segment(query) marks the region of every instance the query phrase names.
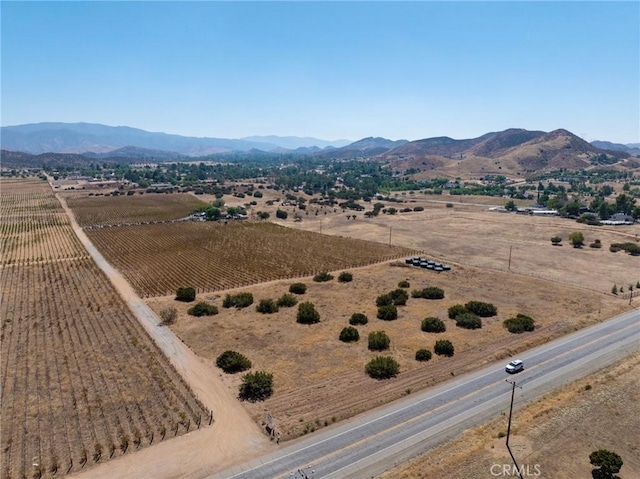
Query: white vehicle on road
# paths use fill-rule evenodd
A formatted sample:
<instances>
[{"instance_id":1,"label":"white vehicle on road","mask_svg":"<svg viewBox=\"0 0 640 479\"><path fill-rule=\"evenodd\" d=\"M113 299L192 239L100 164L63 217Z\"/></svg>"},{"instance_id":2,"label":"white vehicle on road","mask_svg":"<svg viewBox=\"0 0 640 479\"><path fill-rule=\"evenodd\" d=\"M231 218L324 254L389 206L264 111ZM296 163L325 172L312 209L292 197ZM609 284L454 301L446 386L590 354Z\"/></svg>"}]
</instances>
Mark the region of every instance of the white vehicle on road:
<instances>
[{"instance_id":1,"label":"white vehicle on road","mask_svg":"<svg viewBox=\"0 0 640 479\"><path fill-rule=\"evenodd\" d=\"M524 368L523 360L517 359L508 363L506 367L505 368L506 372L511 374L519 372L523 370Z\"/></svg>"}]
</instances>

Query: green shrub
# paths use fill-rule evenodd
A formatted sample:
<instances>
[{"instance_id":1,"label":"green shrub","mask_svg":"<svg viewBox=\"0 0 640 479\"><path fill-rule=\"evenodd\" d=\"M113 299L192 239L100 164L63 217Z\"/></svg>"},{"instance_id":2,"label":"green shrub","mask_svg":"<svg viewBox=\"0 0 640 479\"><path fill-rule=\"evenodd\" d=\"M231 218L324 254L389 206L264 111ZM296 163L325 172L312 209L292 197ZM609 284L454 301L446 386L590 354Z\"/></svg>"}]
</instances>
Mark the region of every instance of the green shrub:
<instances>
[{"instance_id":1,"label":"green shrub","mask_svg":"<svg viewBox=\"0 0 640 479\"><path fill-rule=\"evenodd\" d=\"M194 288L190 287L179 287L176 292L175 300L185 302L190 302L195 300L196 296L196 292Z\"/></svg>"},{"instance_id":2,"label":"green shrub","mask_svg":"<svg viewBox=\"0 0 640 479\"><path fill-rule=\"evenodd\" d=\"M562 239L560 236L555 236L551 238L551 241L553 245L559 245L561 243Z\"/></svg>"},{"instance_id":3,"label":"green shrub","mask_svg":"<svg viewBox=\"0 0 640 479\"><path fill-rule=\"evenodd\" d=\"M254 299L252 293L244 292L233 295L227 294L223 300L223 307L226 308L235 307L241 309L249 306L253 303Z\"/></svg>"},{"instance_id":4,"label":"green shrub","mask_svg":"<svg viewBox=\"0 0 640 479\"><path fill-rule=\"evenodd\" d=\"M347 272L342 272L338 277L338 281L342 283L350 282L353 280L353 276L351 273Z\"/></svg>"},{"instance_id":5,"label":"green shrub","mask_svg":"<svg viewBox=\"0 0 640 479\"><path fill-rule=\"evenodd\" d=\"M160 311L159 315L164 325L169 325L174 324L177 319L178 313L176 308L170 307L171 308L166 308Z\"/></svg>"},{"instance_id":6,"label":"green shrub","mask_svg":"<svg viewBox=\"0 0 640 479\"><path fill-rule=\"evenodd\" d=\"M504 327L506 327L510 333L520 334L519 333L534 331L535 327L534 320L530 317L520 313L515 317L507 319L503 322Z\"/></svg>"},{"instance_id":7,"label":"green shrub","mask_svg":"<svg viewBox=\"0 0 640 479\"><path fill-rule=\"evenodd\" d=\"M398 285L399 288L409 288L410 286L410 285L409 281L405 280L403 280L399 282Z\"/></svg>"},{"instance_id":8,"label":"green shrub","mask_svg":"<svg viewBox=\"0 0 640 479\"><path fill-rule=\"evenodd\" d=\"M276 212L276 217L279 219L286 220L288 216L288 214L286 211L278 209Z\"/></svg>"},{"instance_id":9,"label":"green shrub","mask_svg":"<svg viewBox=\"0 0 640 479\"><path fill-rule=\"evenodd\" d=\"M413 211L416 212L424 211L424 207L418 206L413 208Z\"/></svg>"},{"instance_id":10,"label":"green shrub","mask_svg":"<svg viewBox=\"0 0 640 479\"><path fill-rule=\"evenodd\" d=\"M305 294L306 292L307 286L303 283L295 283L290 285L289 290L290 293L299 294L297 295Z\"/></svg>"},{"instance_id":11,"label":"green shrub","mask_svg":"<svg viewBox=\"0 0 640 479\"><path fill-rule=\"evenodd\" d=\"M448 315L449 319L454 319L460 314L466 313L468 311L467 310L464 305L458 304L457 304L448 308Z\"/></svg>"},{"instance_id":12,"label":"green shrub","mask_svg":"<svg viewBox=\"0 0 640 479\"><path fill-rule=\"evenodd\" d=\"M249 373L243 376L239 391L239 399L253 402L265 400L271 396L273 392L273 375L263 371L258 371L254 373Z\"/></svg>"},{"instance_id":13,"label":"green shrub","mask_svg":"<svg viewBox=\"0 0 640 479\"><path fill-rule=\"evenodd\" d=\"M397 376L399 370L399 363L390 357L378 356L370 361L365 367L365 372L371 377L375 379L386 379Z\"/></svg>"},{"instance_id":14,"label":"green shrub","mask_svg":"<svg viewBox=\"0 0 640 479\"><path fill-rule=\"evenodd\" d=\"M382 320L389 321L396 320L398 316L397 313L397 306L390 304L389 305L379 306L377 314L377 318Z\"/></svg>"},{"instance_id":15,"label":"green shrub","mask_svg":"<svg viewBox=\"0 0 640 479\"><path fill-rule=\"evenodd\" d=\"M434 350L435 354L440 355L446 356L450 357L454 355L454 347L451 341L447 340L437 340L434 346Z\"/></svg>"},{"instance_id":16,"label":"green shrub","mask_svg":"<svg viewBox=\"0 0 640 479\"><path fill-rule=\"evenodd\" d=\"M313 281L318 282L326 282L332 280L334 277L330 273L326 272L320 272L313 277Z\"/></svg>"},{"instance_id":17,"label":"green shrub","mask_svg":"<svg viewBox=\"0 0 640 479\"><path fill-rule=\"evenodd\" d=\"M471 301L465 304L466 310L478 316L483 317L489 317L497 315L497 308L493 304L477 301Z\"/></svg>"},{"instance_id":18,"label":"green shrub","mask_svg":"<svg viewBox=\"0 0 640 479\"><path fill-rule=\"evenodd\" d=\"M421 326L421 330L425 332L437 333L441 333L446 331L446 327L443 321L436 317L428 317L423 320Z\"/></svg>"},{"instance_id":19,"label":"green shrub","mask_svg":"<svg viewBox=\"0 0 640 479\"><path fill-rule=\"evenodd\" d=\"M376 298L376 306L380 307L383 306L391 305L393 303L393 299L390 294L386 293L386 294L381 295Z\"/></svg>"},{"instance_id":20,"label":"green shrub","mask_svg":"<svg viewBox=\"0 0 640 479\"><path fill-rule=\"evenodd\" d=\"M354 325L364 325L368 323L368 318L365 314L361 313L354 313L349 320L349 324Z\"/></svg>"},{"instance_id":21,"label":"green shrub","mask_svg":"<svg viewBox=\"0 0 640 479\"><path fill-rule=\"evenodd\" d=\"M276 313L279 309L275 302L271 299L261 299L259 303L256 307L256 311L263 314L271 314Z\"/></svg>"},{"instance_id":22,"label":"green shrub","mask_svg":"<svg viewBox=\"0 0 640 479\"><path fill-rule=\"evenodd\" d=\"M209 304L205 302L199 302L192 307L188 309L187 314L198 317L205 316L209 316L218 314L218 308L214 305Z\"/></svg>"},{"instance_id":23,"label":"green shrub","mask_svg":"<svg viewBox=\"0 0 640 479\"><path fill-rule=\"evenodd\" d=\"M592 465L600 468L600 475L593 474L593 477L609 478L614 479L614 474L618 473L623 465L623 460L617 453L607 450L602 449L600 450L594 451L590 454L589 459Z\"/></svg>"},{"instance_id":24,"label":"green shrub","mask_svg":"<svg viewBox=\"0 0 640 479\"><path fill-rule=\"evenodd\" d=\"M435 287L427 287L421 290L412 290L411 294L413 298L434 299L444 299L444 292L441 288Z\"/></svg>"},{"instance_id":25,"label":"green shrub","mask_svg":"<svg viewBox=\"0 0 640 479\"><path fill-rule=\"evenodd\" d=\"M216 361L216 365L226 373L231 374L243 371L251 368L252 365L250 360L243 355L235 351L228 350L219 355Z\"/></svg>"},{"instance_id":26,"label":"green shrub","mask_svg":"<svg viewBox=\"0 0 640 479\"><path fill-rule=\"evenodd\" d=\"M310 302L303 302L298 305L297 322L301 324L312 324L320 322L320 317L319 313L315 310L315 306Z\"/></svg>"},{"instance_id":27,"label":"green shrub","mask_svg":"<svg viewBox=\"0 0 640 479\"><path fill-rule=\"evenodd\" d=\"M408 299L408 294L404 289L398 288L388 293L391 298L394 305L399 306L406 305L406 303Z\"/></svg>"},{"instance_id":28,"label":"green shrub","mask_svg":"<svg viewBox=\"0 0 640 479\"><path fill-rule=\"evenodd\" d=\"M640 255L640 246L634 243L628 242L626 243L615 243L611 244L610 249L611 252L616 252L620 250L623 250L634 256Z\"/></svg>"},{"instance_id":29,"label":"green shrub","mask_svg":"<svg viewBox=\"0 0 640 479\"><path fill-rule=\"evenodd\" d=\"M482 321L480 317L472 313L468 312L464 313L457 315L455 319L457 326L467 329L478 329L482 327Z\"/></svg>"},{"instance_id":30,"label":"green shrub","mask_svg":"<svg viewBox=\"0 0 640 479\"><path fill-rule=\"evenodd\" d=\"M277 301L277 303L276 303L278 307L291 307L297 304L298 299L297 301L296 297L291 294L283 294Z\"/></svg>"},{"instance_id":31,"label":"green shrub","mask_svg":"<svg viewBox=\"0 0 640 479\"><path fill-rule=\"evenodd\" d=\"M432 358L432 354L430 350L426 349L419 349L416 353L414 358L418 361L428 361Z\"/></svg>"},{"instance_id":32,"label":"green shrub","mask_svg":"<svg viewBox=\"0 0 640 479\"><path fill-rule=\"evenodd\" d=\"M390 339L387 334L383 331L374 331L369 334L368 339L368 349L374 351L380 351L388 349L390 344Z\"/></svg>"},{"instance_id":33,"label":"green shrub","mask_svg":"<svg viewBox=\"0 0 640 479\"><path fill-rule=\"evenodd\" d=\"M357 329L351 326L342 329L339 336L339 340L345 342L359 341L359 333Z\"/></svg>"}]
</instances>

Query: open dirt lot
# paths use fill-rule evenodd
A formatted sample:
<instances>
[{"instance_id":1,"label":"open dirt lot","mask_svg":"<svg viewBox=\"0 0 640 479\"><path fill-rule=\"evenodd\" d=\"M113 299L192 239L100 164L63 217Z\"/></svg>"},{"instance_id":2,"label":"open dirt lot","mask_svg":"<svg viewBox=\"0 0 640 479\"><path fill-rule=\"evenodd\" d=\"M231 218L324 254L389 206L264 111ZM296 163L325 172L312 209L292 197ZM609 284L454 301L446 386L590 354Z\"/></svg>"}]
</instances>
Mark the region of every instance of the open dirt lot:
<instances>
[{"instance_id":1,"label":"open dirt lot","mask_svg":"<svg viewBox=\"0 0 640 479\"><path fill-rule=\"evenodd\" d=\"M409 390L417 390L490 361L507 357L517 352L610 316L628 308L628 302L608 295L590 292L512 273L468 267L455 267L452 271L441 274L393 262L351 270L354 278L351 283L314 283L310 278L304 279L309 289L299 300L313 302L320 314L321 322L310 326L296 324L297 307L280 309L276 314L266 315L255 312L255 305L262 299L276 299L286 292L291 281L277 281L240 289L253 293L255 304L242 310L221 308L224 293L199 295L198 300L204 300L219 306L220 312L217 316L194 318L185 313L189 305L176 302L170 297L148 299L148 303L156 312L170 305L178 308L180 318L172 328L187 345L213 365L217 356L228 349L239 351L251 359L254 370L266 370L274 374L275 395L265 403L245 404L257 422L263 421L266 409L272 414L284 438L293 437L399 397ZM383 321L376 318L376 297L396 288L400 280L408 280L413 290L435 285L445 290L445 300L409 299L407 305L399 307L399 320ZM378 354L367 350L367 335L375 330L385 330L391 339L391 349L386 352L400 362L401 372L397 378L382 382L370 379L364 372L364 365ZM498 306L498 317L484 319L482 330L459 329L446 315L449 306L471 300L489 301ZM414 360L416 349L425 348L432 349L436 339L450 339L457 350L453 358L435 357L425 365ZM503 320L520 312L532 316L538 326L535 332L512 336L502 325ZM358 343L344 344L337 338L354 312L364 312L369 318L369 324L358 327L361 339ZM425 333L420 330L421 320L428 316L438 316L448 325L445 334ZM232 392L237 392L241 377L219 374Z\"/></svg>"},{"instance_id":2,"label":"open dirt lot","mask_svg":"<svg viewBox=\"0 0 640 479\"><path fill-rule=\"evenodd\" d=\"M591 477L592 467L589 463L589 454L596 449L609 449L619 454L624 462L619 477L623 479L640 478L640 459L638 440L640 425L638 406L640 399L640 354L636 354L623 362L580 380L525 406L515 408L510 445L520 466L528 466L528 476L543 479L570 479ZM504 439L496 437L507 430L507 415L482 427L467 431L461 438L443 445L406 465L382 475L382 479L417 479L437 477L443 479L502 477L517 477L517 474L495 474L503 471L502 465L512 465Z\"/></svg>"}]
</instances>

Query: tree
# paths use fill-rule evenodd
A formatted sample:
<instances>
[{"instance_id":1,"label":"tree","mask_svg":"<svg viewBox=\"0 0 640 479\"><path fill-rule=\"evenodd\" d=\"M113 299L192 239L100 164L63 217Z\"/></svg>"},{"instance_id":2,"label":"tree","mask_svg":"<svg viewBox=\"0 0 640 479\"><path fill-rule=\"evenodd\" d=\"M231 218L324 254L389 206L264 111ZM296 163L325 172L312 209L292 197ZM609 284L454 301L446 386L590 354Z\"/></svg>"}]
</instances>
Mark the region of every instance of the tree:
<instances>
[{"instance_id":1,"label":"tree","mask_svg":"<svg viewBox=\"0 0 640 479\"><path fill-rule=\"evenodd\" d=\"M481 317L489 317L497 315L497 308L493 304L477 301L471 301L465 304L465 309L469 312Z\"/></svg>"},{"instance_id":2,"label":"tree","mask_svg":"<svg viewBox=\"0 0 640 479\"><path fill-rule=\"evenodd\" d=\"M288 214L286 211L278 209L276 212L276 217L279 219L286 220L288 216Z\"/></svg>"},{"instance_id":3,"label":"tree","mask_svg":"<svg viewBox=\"0 0 640 479\"><path fill-rule=\"evenodd\" d=\"M393 304L397 306L401 306L406 305L406 303L408 299L408 294L404 289L398 288L389 293L390 298L391 297Z\"/></svg>"},{"instance_id":4,"label":"tree","mask_svg":"<svg viewBox=\"0 0 640 479\"><path fill-rule=\"evenodd\" d=\"M318 282L326 282L331 280L335 277L329 273L325 271L318 273L313 277L313 281Z\"/></svg>"},{"instance_id":5,"label":"tree","mask_svg":"<svg viewBox=\"0 0 640 479\"><path fill-rule=\"evenodd\" d=\"M261 299L259 303L256 307L256 311L263 314L272 314L278 312L279 309L275 302L271 299Z\"/></svg>"},{"instance_id":6,"label":"tree","mask_svg":"<svg viewBox=\"0 0 640 479\"><path fill-rule=\"evenodd\" d=\"M276 303L278 307L291 307L297 304L297 300L295 296L291 294L283 294L277 301L277 303Z\"/></svg>"},{"instance_id":7,"label":"tree","mask_svg":"<svg viewBox=\"0 0 640 479\"><path fill-rule=\"evenodd\" d=\"M451 341L447 340L437 340L434 346L434 350L435 354L442 355L450 357L454 355L454 347Z\"/></svg>"},{"instance_id":8,"label":"tree","mask_svg":"<svg viewBox=\"0 0 640 479\"><path fill-rule=\"evenodd\" d=\"M410 285L409 281L405 280L403 280L399 282L398 285L399 288L409 288L410 286Z\"/></svg>"},{"instance_id":9,"label":"tree","mask_svg":"<svg viewBox=\"0 0 640 479\"><path fill-rule=\"evenodd\" d=\"M174 323L177 319L177 309L172 307L161 310L159 315L162 321L162 324L166 325L170 325Z\"/></svg>"},{"instance_id":10,"label":"tree","mask_svg":"<svg viewBox=\"0 0 640 479\"><path fill-rule=\"evenodd\" d=\"M505 209L509 211L513 211L517 210L517 207L514 201L512 200L510 200L505 203Z\"/></svg>"},{"instance_id":11,"label":"tree","mask_svg":"<svg viewBox=\"0 0 640 479\"><path fill-rule=\"evenodd\" d=\"M175 300L185 302L189 302L194 301L196 296L196 292L194 288L190 287L179 287L176 291L176 295Z\"/></svg>"},{"instance_id":12,"label":"tree","mask_svg":"<svg viewBox=\"0 0 640 479\"><path fill-rule=\"evenodd\" d=\"M349 320L349 324L352 325L364 325L368 323L368 318L365 314L361 313L354 313Z\"/></svg>"},{"instance_id":13,"label":"tree","mask_svg":"<svg viewBox=\"0 0 640 479\"><path fill-rule=\"evenodd\" d=\"M359 333L357 329L351 326L342 329L339 336L339 340L345 342L351 342L359 340Z\"/></svg>"},{"instance_id":14,"label":"tree","mask_svg":"<svg viewBox=\"0 0 640 479\"><path fill-rule=\"evenodd\" d=\"M519 334L525 332L529 332L534 331L535 327L535 323L532 318L523 314L519 313L514 317L506 319L503 323L504 327L506 327L510 333Z\"/></svg>"},{"instance_id":15,"label":"tree","mask_svg":"<svg viewBox=\"0 0 640 479\"><path fill-rule=\"evenodd\" d=\"M457 326L467 329L480 329L482 326L482 321L480 317L473 313L469 312L457 315L455 319Z\"/></svg>"},{"instance_id":16,"label":"tree","mask_svg":"<svg viewBox=\"0 0 640 479\"><path fill-rule=\"evenodd\" d=\"M289 290L290 293L299 294L297 295L305 294L307 287L304 283L295 283L290 285Z\"/></svg>"},{"instance_id":17,"label":"tree","mask_svg":"<svg viewBox=\"0 0 640 479\"><path fill-rule=\"evenodd\" d=\"M254 300L252 293L246 292L233 295L227 294L223 300L223 308L237 307L235 308L240 309L250 306Z\"/></svg>"},{"instance_id":18,"label":"tree","mask_svg":"<svg viewBox=\"0 0 640 479\"><path fill-rule=\"evenodd\" d=\"M446 326L442 320L436 317L428 317L424 318L421 324L421 330L425 332L440 333L446 331Z\"/></svg>"},{"instance_id":19,"label":"tree","mask_svg":"<svg viewBox=\"0 0 640 479\"><path fill-rule=\"evenodd\" d=\"M371 377L375 379L387 379L396 376L399 371L399 363L390 357L378 356L370 361L365 367L365 372Z\"/></svg>"},{"instance_id":20,"label":"tree","mask_svg":"<svg viewBox=\"0 0 640 479\"><path fill-rule=\"evenodd\" d=\"M457 304L448 308L448 315L449 319L454 319L460 314L467 312L467 310L464 305L458 304Z\"/></svg>"},{"instance_id":21,"label":"tree","mask_svg":"<svg viewBox=\"0 0 640 479\"><path fill-rule=\"evenodd\" d=\"M250 360L243 355L235 351L228 350L219 355L216 361L216 365L226 373L231 374L243 371L251 368L252 365Z\"/></svg>"},{"instance_id":22,"label":"tree","mask_svg":"<svg viewBox=\"0 0 640 479\"><path fill-rule=\"evenodd\" d=\"M380 307L383 306L391 305L393 301L393 299L389 293L388 293L381 295L376 298L376 306Z\"/></svg>"},{"instance_id":23,"label":"tree","mask_svg":"<svg viewBox=\"0 0 640 479\"><path fill-rule=\"evenodd\" d=\"M592 452L589 457L591 464L596 467L599 467L601 473L604 478L613 478L613 475L619 472L623 464L623 459L616 453L605 449L601 449Z\"/></svg>"},{"instance_id":24,"label":"tree","mask_svg":"<svg viewBox=\"0 0 640 479\"><path fill-rule=\"evenodd\" d=\"M385 321L389 321L396 320L398 316L397 311L397 307L392 304L390 304L378 307L377 318Z\"/></svg>"},{"instance_id":25,"label":"tree","mask_svg":"<svg viewBox=\"0 0 640 479\"><path fill-rule=\"evenodd\" d=\"M219 220L221 216L221 212L220 209L214 206L208 206L205 210L206 219L210 221L215 221Z\"/></svg>"},{"instance_id":26,"label":"tree","mask_svg":"<svg viewBox=\"0 0 640 479\"><path fill-rule=\"evenodd\" d=\"M353 276L351 273L347 272L342 272L338 277L338 281L342 283L349 282L350 282L353 280Z\"/></svg>"},{"instance_id":27,"label":"tree","mask_svg":"<svg viewBox=\"0 0 640 479\"><path fill-rule=\"evenodd\" d=\"M573 232L569 234L569 240L574 248L580 248L583 246L584 242L584 236L582 232Z\"/></svg>"},{"instance_id":28,"label":"tree","mask_svg":"<svg viewBox=\"0 0 640 479\"><path fill-rule=\"evenodd\" d=\"M443 299L445 295L443 289L436 287L427 287L421 290L415 290L411 292L412 297L416 298L431 299Z\"/></svg>"},{"instance_id":29,"label":"tree","mask_svg":"<svg viewBox=\"0 0 640 479\"><path fill-rule=\"evenodd\" d=\"M551 241L554 246L560 245L559 244L561 243L562 239L560 236L555 236L551 238Z\"/></svg>"},{"instance_id":30,"label":"tree","mask_svg":"<svg viewBox=\"0 0 640 479\"><path fill-rule=\"evenodd\" d=\"M214 305L209 304L205 302L199 302L192 307L188 309L187 314L198 317L205 316L209 316L218 314L218 308Z\"/></svg>"},{"instance_id":31,"label":"tree","mask_svg":"<svg viewBox=\"0 0 640 479\"><path fill-rule=\"evenodd\" d=\"M432 358L432 354L430 350L426 349L418 349L420 350L416 351L415 358L418 361L428 361Z\"/></svg>"},{"instance_id":32,"label":"tree","mask_svg":"<svg viewBox=\"0 0 640 479\"><path fill-rule=\"evenodd\" d=\"M261 401L266 399L272 395L273 391L273 375L264 371L258 371L254 373L249 373L243 376L239 391L239 398L242 400L246 400L252 402Z\"/></svg>"},{"instance_id":33,"label":"tree","mask_svg":"<svg viewBox=\"0 0 640 479\"><path fill-rule=\"evenodd\" d=\"M389 348L390 343L390 339L387 334L383 331L374 331L369 334L368 339L368 349L374 351L381 351Z\"/></svg>"},{"instance_id":34,"label":"tree","mask_svg":"<svg viewBox=\"0 0 640 479\"><path fill-rule=\"evenodd\" d=\"M297 322L301 324L312 324L320 322L320 317L319 313L315 310L315 306L310 302L304 302L299 304L297 316Z\"/></svg>"},{"instance_id":35,"label":"tree","mask_svg":"<svg viewBox=\"0 0 640 479\"><path fill-rule=\"evenodd\" d=\"M265 220L269 218L270 216L271 215L267 212L263 212L261 211L257 213L258 218L262 220Z\"/></svg>"}]
</instances>

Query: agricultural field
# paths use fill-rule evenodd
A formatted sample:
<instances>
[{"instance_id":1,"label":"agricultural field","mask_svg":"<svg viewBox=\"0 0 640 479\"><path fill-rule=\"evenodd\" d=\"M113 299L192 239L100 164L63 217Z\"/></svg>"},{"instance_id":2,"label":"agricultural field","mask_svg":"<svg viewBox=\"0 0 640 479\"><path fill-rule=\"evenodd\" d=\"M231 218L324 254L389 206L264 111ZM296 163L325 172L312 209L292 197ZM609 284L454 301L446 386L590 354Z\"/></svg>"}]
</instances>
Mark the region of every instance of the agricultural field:
<instances>
[{"instance_id":1,"label":"agricultural field","mask_svg":"<svg viewBox=\"0 0 640 479\"><path fill-rule=\"evenodd\" d=\"M2 239L0 250L0 265L29 263L27 262L89 258L87 253L71 229L66 215L46 182L38 179L22 181L3 179L0 200L0 235Z\"/></svg>"},{"instance_id":2,"label":"agricultural field","mask_svg":"<svg viewBox=\"0 0 640 479\"><path fill-rule=\"evenodd\" d=\"M12 241L12 262L5 261L0 267L1 369L1 439L2 463L0 475L3 479L34 477L59 477L192 430L209 424L209 413L152 341L104 275L81 247L59 203L45 182L3 180L1 200L2 208L2 244ZM27 230L17 233L10 227L19 218L27 224L42 225L38 234ZM55 224L47 222L55 217Z\"/></svg>"},{"instance_id":3,"label":"agricultural field","mask_svg":"<svg viewBox=\"0 0 640 479\"><path fill-rule=\"evenodd\" d=\"M73 211L79 225L83 227L98 225L114 225L126 223L131 223L174 220L186 217L199 207L206 206L204 202L190 194L175 193L169 194L151 193L141 194L139 192L133 195L106 196L90 196L86 193L80 194L75 193L71 194L65 193L66 202Z\"/></svg>"},{"instance_id":4,"label":"agricultural field","mask_svg":"<svg viewBox=\"0 0 640 479\"><path fill-rule=\"evenodd\" d=\"M293 230L270 222L234 221L228 223L200 222L188 222L127 226L86 230L87 235L109 262L123 274L141 297L159 296L173 294L178 287L190 286L200 291L216 291L284 278L295 278L326 270L333 270L366 265L403 256L413 251L406 248L348 238L322 235L313 232Z\"/></svg>"}]
</instances>

